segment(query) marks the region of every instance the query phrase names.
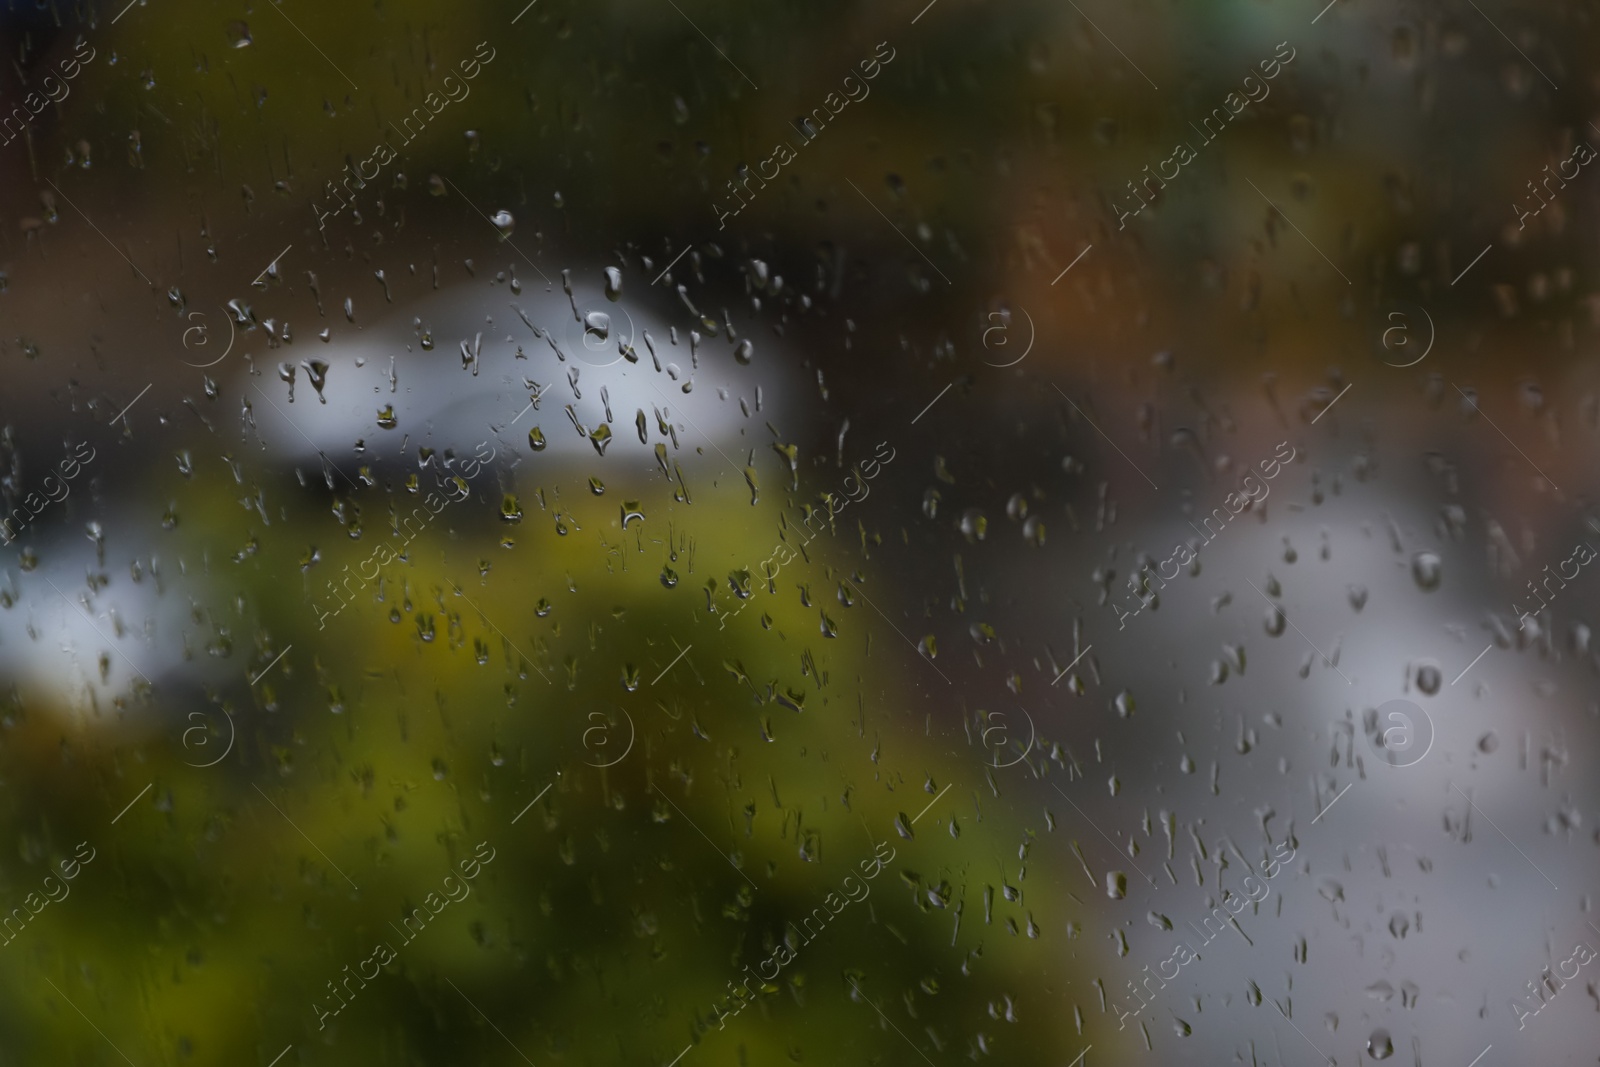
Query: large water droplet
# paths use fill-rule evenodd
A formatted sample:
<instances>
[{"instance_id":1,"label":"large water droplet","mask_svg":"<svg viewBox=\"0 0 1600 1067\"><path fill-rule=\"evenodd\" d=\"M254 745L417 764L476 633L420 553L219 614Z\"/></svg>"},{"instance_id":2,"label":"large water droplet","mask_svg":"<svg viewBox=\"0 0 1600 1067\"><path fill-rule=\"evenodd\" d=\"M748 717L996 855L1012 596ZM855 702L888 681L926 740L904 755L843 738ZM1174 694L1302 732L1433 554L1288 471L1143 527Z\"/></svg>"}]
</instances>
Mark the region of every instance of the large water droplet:
<instances>
[{"instance_id":1,"label":"large water droplet","mask_svg":"<svg viewBox=\"0 0 1600 1067\"><path fill-rule=\"evenodd\" d=\"M490 220L500 234L502 238L508 238L514 230L515 220L510 212L502 210L495 213Z\"/></svg>"},{"instance_id":2,"label":"large water droplet","mask_svg":"<svg viewBox=\"0 0 1600 1067\"><path fill-rule=\"evenodd\" d=\"M1373 1031L1367 1042L1367 1052L1375 1060L1383 1060L1392 1056L1394 1051L1390 1034L1385 1030L1380 1028Z\"/></svg>"},{"instance_id":3,"label":"large water droplet","mask_svg":"<svg viewBox=\"0 0 1600 1067\"><path fill-rule=\"evenodd\" d=\"M759 499L759 485L757 477L757 473L754 467L748 466L744 468L744 476L751 493L751 506L757 506Z\"/></svg>"},{"instance_id":4,"label":"large water droplet","mask_svg":"<svg viewBox=\"0 0 1600 1067\"><path fill-rule=\"evenodd\" d=\"M310 381L317 393L321 403L326 404L326 399L323 394L329 363L319 359L302 360L302 364L307 370Z\"/></svg>"}]
</instances>

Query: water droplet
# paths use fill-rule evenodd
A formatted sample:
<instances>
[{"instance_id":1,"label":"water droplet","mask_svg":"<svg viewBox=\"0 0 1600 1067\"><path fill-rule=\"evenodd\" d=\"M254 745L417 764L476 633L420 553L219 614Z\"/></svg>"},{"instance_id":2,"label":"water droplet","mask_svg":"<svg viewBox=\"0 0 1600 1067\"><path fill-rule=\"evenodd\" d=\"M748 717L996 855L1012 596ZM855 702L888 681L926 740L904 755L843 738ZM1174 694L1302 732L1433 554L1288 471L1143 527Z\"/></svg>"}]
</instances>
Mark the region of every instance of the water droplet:
<instances>
[{"instance_id":1,"label":"water droplet","mask_svg":"<svg viewBox=\"0 0 1600 1067\"><path fill-rule=\"evenodd\" d=\"M757 478L757 473L754 467L748 466L744 468L744 477L751 491L751 505L756 506L759 500L759 484Z\"/></svg>"},{"instance_id":2,"label":"water droplet","mask_svg":"<svg viewBox=\"0 0 1600 1067\"><path fill-rule=\"evenodd\" d=\"M530 429L528 438L530 447L534 452L543 451L547 446L547 441L540 428L536 426Z\"/></svg>"},{"instance_id":3,"label":"water droplet","mask_svg":"<svg viewBox=\"0 0 1600 1067\"><path fill-rule=\"evenodd\" d=\"M1419 666L1416 673L1416 681L1418 689L1426 695L1434 695L1439 691L1442 680L1440 668L1432 663L1426 663Z\"/></svg>"},{"instance_id":4,"label":"water droplet","mask_svg":"<svg viewBox=\"0 0 1600 1067\"><path fill-rule=\"evenodd\" d=\"M734 355L737 362L742 365L748 365L752 362L753 356L753 342L747 338L739 341L734 351Z\"/></svg>"},{"instance_id":5,"label":"water droplet","mask_svg":"<svg viewBox=\"0 0 1600 1067\"><path fill-rule=\"evenodd\" d=\"M960 520L960 530L971 541L981 541L986 537L987 521L982 512L974 508L964 510Z\"/></svg>"},{"instance_id":6,"label":"water droplet","mask_svg":"<svg viewBox=\"0 0 1600 1067\"><path fill-rule=\"evenodd\" d=\"M460 353L463 370L471 366L473 377L478 375L481 350L481 333L478 333L471 345L464 339L460 342Z\"/></svg>"},{"instance_id":7,"label":"water droplet","mask_svg":"<svg viewBox=\"0 0 1600 1067\"><path fill-rule=\"evenodd\" d=\"M1385 1030L1380 1028L1373 1031L1367 1042L1367 1052L1375 1060L1384 1060L1393 1055L1394 1050L1390 1034Z\"/></svg>"},{"instance_id":8,"label":"water droplet","mask_svg":"<svg viewBox=\"0 0 1600 1067\"><path fill-rule=\"evenodd\" d=\"M615 302L620 300L622 294L623 278L620 268L609 266L604 269L605 277L605 294L608 300Z\"/></svg>"},{"instance_id":9,"label":"water droplet","mask_svg":"<svg viewBox=\"0 0 1600 1067\"><path fill-rule=\"evenodd\" d=\"M307 369L309 378L318 396L321 403L326 404L326 399L323 393L329 366L327 362L319 359L302 360L302 366Z\"/></svg>"},{"instance_id":10,"label":"water droplet","mask_svg":"<svg viewBox=\"0 0 1600 1067\"><path fill-rule=\"evenodd\" d=\"M491 222L503 238L509 238L515 228L515 220L511 213L504 210L499 210L491 218Z\"/></svg>"},{"instance_id":11,"label":"water droplet","mask_svg":"<svg viewBox=\"0 0 1600 1067\"><path fill-rule=\"evenodd\" d=\"M1417 586L1424 591L1434 591L1440 586L1442 578L1442 562L1439 556L1431 551L1420 551L1414 557L1412 563L1412 573Z\"/></svg>"},{"instance_id":12,"label":"water droplet","mask_svg":"<svg viewBox=\"0 0 1600 1067\"><path fill-rule=\"evenodd\" d=\"M247 23L241 20L236 20L229 23L226 30L228 39L232 47L237 49L250 46L253 40Z\"/></svg>"},{"instance_id":13,"label":"water droplet","mask_svg":"<svg viewBox=\"0 0 1600 1067\"><path fill-rule=\"evenodd\" d=\"M1127 877L1125 873L1118 871L1112 871L1106 873L1105 880L1107 895L1112 899L1122 899L1126 896L1127 882Z\"/></svg>"}]
</instances>

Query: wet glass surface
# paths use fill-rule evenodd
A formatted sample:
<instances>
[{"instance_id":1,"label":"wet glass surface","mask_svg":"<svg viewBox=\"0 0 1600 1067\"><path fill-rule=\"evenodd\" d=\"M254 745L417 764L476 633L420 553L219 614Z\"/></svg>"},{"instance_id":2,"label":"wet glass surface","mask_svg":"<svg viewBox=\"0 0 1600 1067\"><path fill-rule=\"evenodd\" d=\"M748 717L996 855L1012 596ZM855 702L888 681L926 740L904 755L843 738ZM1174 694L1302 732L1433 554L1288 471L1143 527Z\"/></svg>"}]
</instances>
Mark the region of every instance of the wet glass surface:
<instances>
[{"instance_id":1,"label":"wet glass surface","mask_svg":"<svg viewBox=\"0 0 1600 1067\"><path fill-rule=\"evenodd\" d=\"M0 1064L1023 1064L1594 1063L1600 1006L1595 608L1597 389L1595 11L1591 4L1127 3L691 4L676 0L478 4L16 0L0 18L0 600L0 841Z\"/></svg>"}]
</instances>

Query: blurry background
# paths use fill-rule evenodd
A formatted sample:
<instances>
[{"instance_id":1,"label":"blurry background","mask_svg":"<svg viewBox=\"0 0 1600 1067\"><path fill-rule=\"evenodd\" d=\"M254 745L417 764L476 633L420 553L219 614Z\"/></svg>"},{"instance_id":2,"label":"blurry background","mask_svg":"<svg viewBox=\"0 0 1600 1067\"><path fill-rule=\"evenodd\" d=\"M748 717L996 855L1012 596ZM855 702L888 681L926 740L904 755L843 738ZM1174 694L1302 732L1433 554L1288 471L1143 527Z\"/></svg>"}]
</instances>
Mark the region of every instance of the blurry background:
<instances>
[{"instance_id":1,"label":"blurry background","mask_svg":"<svg viewBox=\"0 0 1600 1067\"><path fill-rule=\"evenodd\" d=\"M940 1064L1593 1063L1600 985L1596 923L1596 577L1574 545L1595 544L1597 189L1596 8L1585 3L801 3L217 4L8 0L0 12L0 522L0 840L0 1064ZM860 903L839 896L893 850ZM1215 906L1238 924L1206 941Z\"/></svg>"}]
</instances>

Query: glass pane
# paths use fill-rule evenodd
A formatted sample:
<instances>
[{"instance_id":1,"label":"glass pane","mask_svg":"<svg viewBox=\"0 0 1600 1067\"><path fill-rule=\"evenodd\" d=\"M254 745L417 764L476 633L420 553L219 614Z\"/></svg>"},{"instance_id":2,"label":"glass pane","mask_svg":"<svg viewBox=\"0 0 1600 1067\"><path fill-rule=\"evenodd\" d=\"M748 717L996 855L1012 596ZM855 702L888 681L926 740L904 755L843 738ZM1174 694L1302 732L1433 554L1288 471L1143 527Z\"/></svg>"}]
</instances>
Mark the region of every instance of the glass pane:
<instances>
[{"instance_id":1,"label":"glass pane","mask_svg":"<svg viewBox=\"0 0 1600 1067\"><path fill-rule=\"evenodd\" d=\"M734 4L711 0L349 5L41 0L0 11L0 366L0 833L0 970L11 993L0 1062L87 1064L743 1064L1578 1063L1594 1051L1596 650L1595 376L1593 13L1582 4L1185 3Z\"/></svg>"}]
</instances>

